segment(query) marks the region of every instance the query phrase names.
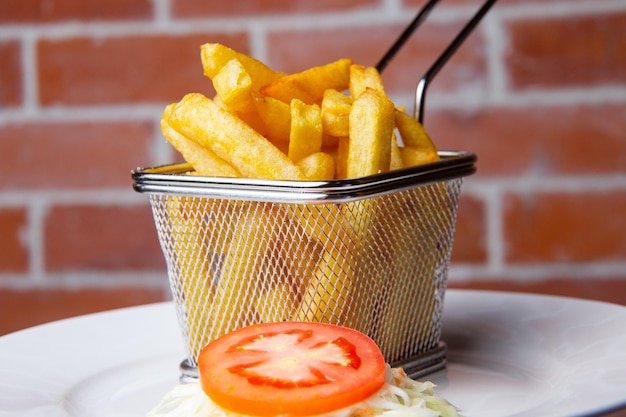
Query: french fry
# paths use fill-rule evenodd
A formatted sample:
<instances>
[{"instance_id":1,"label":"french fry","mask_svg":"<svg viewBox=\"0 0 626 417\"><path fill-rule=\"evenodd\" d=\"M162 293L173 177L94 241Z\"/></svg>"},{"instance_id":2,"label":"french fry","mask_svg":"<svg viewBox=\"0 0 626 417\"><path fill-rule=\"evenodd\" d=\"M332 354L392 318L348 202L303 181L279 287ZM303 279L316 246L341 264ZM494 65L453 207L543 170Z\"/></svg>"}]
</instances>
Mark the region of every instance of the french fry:
<instances>
[{"instance_id":1,"label":"french fry","mask_svg":"<svg viewBox=\"0 0 626 417\"><path fill-rule=\"evenodd\" d=\"M218 72L212 79L217 94L214 100L218 106L228 111L242 120L260 134L264 136L268 135L269 130L265 120L258 114L255 95L254 95L251 78L245 69L237 59L230 59Z\"/></svg>"},{"instance_id":2,"label":"french fry","mask_svg":"<svg viewBox=\"0 0 626 417\"><path fill-rule=\"evenodd\" d=\"M349 136L338 138L338 143L336 155L336 179L347 179L347 165L349 149Z\"/></svg>"},{"instance_id":3,"label":"french fry","mask_svg":"<svg viewBox=\"0 0 626 417\"><path fill-rule=\"evenodd\" d=\"M308 105L298 99L293 99L290 106L291 122L288 156L293 162L297 162L310 155L321 151L322 141L322 127L321 114L319 106L314 104Z\"/></svg>"},{"instance_id":4,"label":"french fry","mask_svg":"<svg viewBox=\"0 0 626 417\"><path fill-rule=\"evenodd\" d=\"M391 171L405 167L402 157L401 150L398 144L396 136L394 132L391 143L390 169Z\"/></svg>"},{"instance_id":5,"label":"french fry","mask_svg":"<svg viewBox=\"0 0 626 417\"><path fill-rule=\"evenodd\" d=\"M428 157L419 158L416 162L418 164L420 159L422 159L428 162L435 161L439 159L436 147L431 139L421 124L415 118L400 110L396 109L394 112L394 121L403 143L406 148L412 148L425 155L430 154L432 156Z\"/></svg>"},{"instance_id":6,"label":"french fry","mask_svg":"<svg viewBox=\"0 0 626 417\"><path fill-rule=\"evenodd\" d=\"M338 220L341 219L341 215L339 206L334 204L326 204L304 205L295 204L285 206L286 212L296 221L300 224L304 233L325 248L331 241L331 239L341 233L341 229L345 229L346 224L340 224Z\"/></svg>"},{"instance_id":7,"label":"french fry","mask_svg":"<svg viewBox=\"0 0 626 417\"><path fill-rule=\"evenodd\" d=\"M388 171L392 161L392 144L395 140L394 135L393 103L379 90L367 86L353 102L349 122L349 134L346 168L346 178L356 178ZM357 243L354 249L355 253L367 250L367 242L370 242L375 230L372 226L376 223L380 208L378 204L379 199L365 199L344 204L342 209L343 213L350 225L350 229L355 237ZM353 326L368 332L372 325L368 311L360 311L360 308L354 308ZM383 279L376 274L373 274L373 280ZM372 304L361 306L368 309L373 308ZM352 300L353 305L360 300ZM361 282L357 280L357 289Z\"/></svg>"},{"instance_id":8,"label":"french fry","mask_svg":"<svg viewBox=\"0 0 626 417\"><path fill-rule=\"evenodd\" d=\"M291 74L279 79L264 86L260 90L261 94L278 99L286 103L290 103L292 99L297 98L307 104L319 104L323 97L324 91L328 89L334 89L340 91L347 89L349 82L349 70L352 63L351 59L340 59L340 60L321 66L311 68L302 72Z\"/></svg>"},{"instance_id":9,"label":"french fry","mask_svg":"<svg viewBox=\"0 0 626 417\"><path fill-rule=\"evenodd\" d=\"M394 106L391 100L377 90L367 88L361 95L354 100L349 119L349 128L350 134L346 174L348 178L357 178L388 171L391 157L391 143L394 127Z\"/></svg>"},{"instance_id":10,"label":"french fry","mask_svg":"<svg viewBox=\"0 0 626 417\"><path fill-rule=\"evenodd\" d=\"M358 259L363 263L367 263L367 267L361 269L358 277L354 279L355 283L352 297L347 301L356 308L351 309L349 326L373 336L379 333L379 328L391 325L381 321L381 311L389 292L390 283L394 281L394 251L397 247L389 243L388 236L396 234L398 230L395 226L396 222L392 206L385 209L391 209L393 213L387 213L383 216L378 216L371 221L368 230L372 231L365 241L358 241ZM380 208L371 207L373 203L367 202L370 207L366 213L379 212Z\"/></svg>"},{"instance_id":11,"label":"french fry","mask_svg":"<svg viewBox=\"0 0 626 417\"><path fill-rule=\"evenodd\" d=\"M338 137L329 135L325 133L323 133L322 142L322 150L334 156L336 154L337 146L338 148L339 139Z\"/></svg>"},{"instance_id":12,"label":"french fry","mask_svg":"<svg viewBox=\"0 0 626 417\"><path fill-rule=\"evenodd\" d=\"M293 300L296 304L301 300L304 289L308 284L318 265L324 248L317 240L307 233L305 226L306 211L299 209L305 209L306 205L288 205L275 210L273 217L280 226L279 235L275 241L271 256L274 261L280 264L282 273L278 285L289 284ZM294 215L297 212L299 216ZM294 309L289 312L293 313Z\"/></svg>"},{"instance_id":13,"label":"french fry","mask_svg":"<svg viewBox=\"0 0 626 417\"><path fill-rule=\"evenodd\" d=\"M300 159L297 164L308 180L332 180L335 176L335 158L331 155L325 152L317 152L307 156L307 157Z\"/></svg>"},{"instance_id":14,"label":"french fry","mask_svg":"<svg viewBox=\"0 0 626 417\"><path fill-rule=\"evenodd\" d=\"M212 79L213 86L221 100L221 105L230 111L239 112L250 112L257 109L252 94L252 79L243 66L237 59L231 59L218 71Z\"/></svg>"},{"instance_id":15,"label":"french fry","mask_svg":"<svg viewBox=\"0 0 626 417\"><path fill-rule=\"evenodd\" d=\"M447 223L450 219L438 215L441 206L447 199L447 192L443 183L435 183L427 186L405 192L413 195L402 199L400 204L394 206L393 216L397 225L388 235L393 271L387 282L386 304L380 306L381 314L379 318L380 323L397 323L393 328L383 325L379 327L376 337L382 350L387 357L399 359L405 354L406 340L418 340L425 344L430 341L432 348L437 341L426 337L431 334L436 323L437 299L441 289L437 288L438 281L435 277L446 263L448 254L442 248L447 247L445 233L432 233L431 227L442 231L451 230L451 226ZM403 319L407 317L415 317L416 323L410 325ZM419 258L419 263L414 262Z\"/></svg>"},{"instance_id":16,"label":"french fry","mask_svg":"<svg viewBox=\"0 0 626 417\"><path fill-rule=\"evenodd\" d=\"M200 94L194 93L186 95L175 107L169 119L171 126L182 134L210 148L216 155L237 167L243 176L253 178L304 180L305 177L296 165L270 142L240 119L215 105L213 101Z\"/></svg>"},{"instance_id":17,"label":"french fry","mask_svg":"<svg viewBox=\"0 0 626 417\"><path fill-rule=\"evenodd\" d=\"M354 243L346 233L341 233L333 237L333 241L327 244L321 260L315 273L304 292L302 301L293 315L291 320L324 322L338 324L344 321L347 313L345 309L345 302L348 298L352 290L356 260L354 256Z\"/></svg>"},{"instance_id":18,"label":"french fry","mask_svg":"<svg viewBox=\"0 0 626 417\"><path fill-rule=\"evenodd\" d=\"M286 283L277 283L259 294L254 301L255 306L261 322L276 322L288 320L290 316L296 308L297 305L293 298L293 289Z\"/></svg>"},{"instance_id":19,"label":"french fry","mask_svg":"<svg viewBox=\"0 0 626 417\"><path fill-rule=\"evenodd\" d=\"M378 71L375 67L368 67L358 64L353 64L350 68L349 88L351 96L355 98L359 96L368 88L374 89L383 94L386 94L382 79Z\"/></svg>"},{"instance_id":20,"label":"french fry","mask_svg":"<svg viewBox=\"0 0 626 417\"><path fill-rule=\"evenodd\" d=\"M273 243L277 239L280 228L280 224L273 217L273 212L259 205L252 205L243 210L235 225L230 244L223 260L219 278L216 283L214 301L211 306L212 323L218 334L223 334L242 326L253 320L249 306L262 294L264 286L264 263L271 259L268 255ZM281 304L288 304L290 300L281 300Z\"/></svg>"},{"instance_id":21,"label":"french fry","mask_svg":"<svg viewBox=\"0 0 626 417\"><path fill-rule=\"evenodd\" d=\"M201 57L204 73L208 78L212 79L224 65L233 59L237 59L243 66L251 78L253 94L257 95L260 88L265 85L285 76L285 74L273 70L258 60L247 55L235 51L221 44L215 43L208 43L201 46Z\"/></svg>"},{"instance_id":22,"label":"french fry","mask_svg":"<svg viewBox=\"0 0 626 417\"><path fill-rule=\"evenodd\" d=\"M321 107L322 121L324 132L328 135L336 137L347 137L349 134L349 118L352 102L352 98L334 89L329 89L324 92Z\"/></svg>"},{"instance_id":23,"label":"french fry","mask_svg":"<svg viewBox=\"0 0 626 417\"><path fill-rule=\"evenodd\" d=\"M235 116L251 128L260 135L267 138L268 133L268 129L265 123L261 118L259 114L256 110L245 112L233 112L235 111L228 112L232 115Z\"/></svg>"},{"instance_id":24,"label":"french fry","mask_svg":"<svg viewBox=\"0 0 626 417\"><path fill-rule=\"evenodd\" d=\"M191 164L198 175L224 177L240 177L241 175L238 170L222 159L217 156L209 149L189 139L172 128L169 124L169 117L175 105L171 104L166 107L161 120L161 130L166 139L178 150L185 160Z\"/></svg>"},{"instance_id":25,"label":"french fry","mask_svg":"<svg viewBox=\"0 0 626 417\"><path fill-rule=\"evenodd\" d=\"M265 124L267 131L266 137L279 148L288 150L291 127L291 112L290 105L272 97L259 97L255 100L257 112L260 118Z\"/></svg>"},{"instance_id":26,"label":"french fry","mask_svg":"<svg viewBox=\"0 0 626 417\"><path fill-rule=\"evenodd\" d=\"M404 147L399 150L400 152L403 167L410 167L427 163L437 161L439 158L437 153L427 150L410 147Z\"/></svg>"},{"instance_id":27,"label":"french fry","mask_svg":"<svg viewBox=\"0 0 626 417\"><path fill-rule=\"evenodd\" d=\"M214 276L213 271L210 267L210 254L197 249L204 247L206 238L205 231L202 227L202 215L199 200L180 196L169 196L166 201L166 207L169 219L172 227L174 251L176 255L176 265L168 265L169 268L177 272L180 282L180 292L173 295L181 299L177 301L185 304L185 318L189 335L187 350L195 356L206 342L205 331L210 324L210 318L205 314L205 310L198 307L205 303L211 303L214 294L213 281Z\"/></svg>"}]
</instances>

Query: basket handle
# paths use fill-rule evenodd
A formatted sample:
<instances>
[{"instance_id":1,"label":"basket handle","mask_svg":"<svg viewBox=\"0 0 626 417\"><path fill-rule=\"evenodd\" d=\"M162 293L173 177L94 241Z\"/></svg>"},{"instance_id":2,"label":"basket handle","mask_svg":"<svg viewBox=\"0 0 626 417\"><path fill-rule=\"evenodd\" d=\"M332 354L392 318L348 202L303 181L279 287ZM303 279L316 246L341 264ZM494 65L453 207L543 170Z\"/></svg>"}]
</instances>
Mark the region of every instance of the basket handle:
<instances>
[{"instance_id":1,"label":"basket handle","mask_svg":"<svg viewBox=\"0 0 626 417\"><path fill-rule=\"evenodd\" d=\"M424 114L424 104L427 87L437 74L478 24L491 7L497 0L487 0L476 13L422 77L417 85L415 97L415 117L419 122L423 124ZM388 64L407 41L415 30L425 21L428 15L440 0L429 0L418 12L416 16L376 65L377 71L382 72Z\"/></svg>"},{"instance_id":2,"label":"basket handle","mask_svg":"<svg viewBox=\"0 0 626 417\"><path fill-rule=\"evenodd\" d=\"M424 111L426 91L430 83L451 57L461 45L486 14L496 0L487 0L458 34L439 57L427 71L420 80L417 86L415 96L415 117L420 123L424 124Z\"/></svg>"}]
</instances>

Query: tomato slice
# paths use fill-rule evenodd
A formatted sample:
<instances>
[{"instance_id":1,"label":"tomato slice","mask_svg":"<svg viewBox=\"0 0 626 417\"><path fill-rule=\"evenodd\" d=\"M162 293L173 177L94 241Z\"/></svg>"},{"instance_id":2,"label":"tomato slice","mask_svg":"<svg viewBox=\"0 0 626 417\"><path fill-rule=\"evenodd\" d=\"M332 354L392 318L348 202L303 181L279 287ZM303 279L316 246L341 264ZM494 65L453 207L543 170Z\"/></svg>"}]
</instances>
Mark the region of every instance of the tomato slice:
<instances>
[{"instance_id":1,"label":"tomato slice","mask_svg":"<svg viewBox=\"0 0 626 417\"><path fill-rule=\"evenodd\" d=\"M355 330L330 324L301 322L281 322L255 325L236 330L211 342L202 350L198 360L201 386L205 393L220 407L241 414L261 416L305 416L325 413L349 406L368 398L381 388L385 382L385 361L379 348L368 336Z\"/></svg>"}]
</instances>

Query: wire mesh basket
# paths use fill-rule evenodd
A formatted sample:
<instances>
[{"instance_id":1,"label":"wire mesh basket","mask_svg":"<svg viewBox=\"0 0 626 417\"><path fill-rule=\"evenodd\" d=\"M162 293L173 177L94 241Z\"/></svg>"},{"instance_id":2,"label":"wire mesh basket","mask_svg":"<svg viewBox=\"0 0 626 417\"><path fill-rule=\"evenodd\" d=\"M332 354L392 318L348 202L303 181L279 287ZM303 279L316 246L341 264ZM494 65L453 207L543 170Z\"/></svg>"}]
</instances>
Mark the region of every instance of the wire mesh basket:
<instances>
[{"instance_id":1,"label":"wire mesh basket","mask_svg":"<svg viewBox=\"0 0 626 417\"><path fill-rule=\"evenodd\" d=\"M295 320L328 322L355 328L369 335L380 347L387 361L394 366L402 366L412 376L428 373L445 365L445 345L440 340L442 311L455 226L458 199L463 178L475 171L475 155L467 152L440 152L440 161L354 180L320 181L286 181L199 177L191 174L186 164L134 170L134 190L148 194L160 243L166 262L171 289L188 356L182 366L183 378L194 377L198 354L209 341L233 329L261 322Z\"/></svg>"}]
</instances>

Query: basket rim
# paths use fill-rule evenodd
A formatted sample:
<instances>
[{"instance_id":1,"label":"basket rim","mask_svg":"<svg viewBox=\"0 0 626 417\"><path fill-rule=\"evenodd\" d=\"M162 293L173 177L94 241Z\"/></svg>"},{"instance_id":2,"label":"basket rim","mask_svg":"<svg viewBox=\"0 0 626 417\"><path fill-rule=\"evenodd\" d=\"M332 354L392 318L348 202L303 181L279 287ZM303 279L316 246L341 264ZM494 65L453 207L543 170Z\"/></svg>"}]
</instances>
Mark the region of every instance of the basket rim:
<instances>
[{"instance_id":1,"label":"basket rim","mask_svg":"<svg viewBox=\"0 0 626 417\"><path fill-rule=\"evenodd\" d=\"M187 174L193 170L189 163L163 165L146 168L137 168L131 171L134 191L141 193L203 197L272 202L297 203L333 203L348 202L392 193L446 180L472 175L476 170L475 164L477 159L475 154L467 151L439 151L439 161L354 179L319 181L299 181L195 176Z\"/></svg>"}]
</instances>

